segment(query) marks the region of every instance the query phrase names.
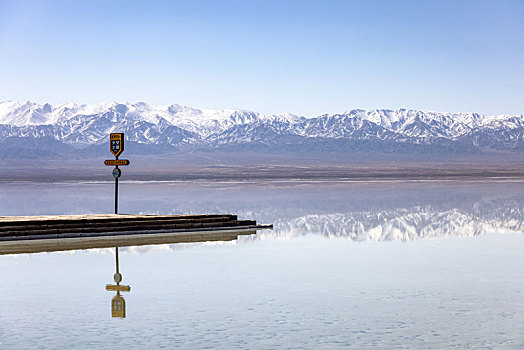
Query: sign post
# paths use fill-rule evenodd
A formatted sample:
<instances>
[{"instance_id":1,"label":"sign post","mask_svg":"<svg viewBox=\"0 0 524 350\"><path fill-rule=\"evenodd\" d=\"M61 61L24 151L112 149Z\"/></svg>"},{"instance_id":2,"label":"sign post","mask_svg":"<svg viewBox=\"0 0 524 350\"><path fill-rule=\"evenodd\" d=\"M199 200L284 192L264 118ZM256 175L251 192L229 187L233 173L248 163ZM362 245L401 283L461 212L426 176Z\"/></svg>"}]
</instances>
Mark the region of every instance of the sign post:
<instances>
[{"instance_id":1,"label":"sign post","mask_svg":"<svg viewBox=\"0 0 524 350\"><path fill-rule=\"evenodd\" d=\"M107 166L115 166L112 172L113 176L115 179L115 214L118 214L118 180L121 175L121 171L118 167L119 165L124 166L129 165L129 160L119 160L118 158L120 154L124 151L124 133L110 133L110 149L111 153L115 156L115 160L105 160L104 164Z\"/></svg>"}]
</instances>

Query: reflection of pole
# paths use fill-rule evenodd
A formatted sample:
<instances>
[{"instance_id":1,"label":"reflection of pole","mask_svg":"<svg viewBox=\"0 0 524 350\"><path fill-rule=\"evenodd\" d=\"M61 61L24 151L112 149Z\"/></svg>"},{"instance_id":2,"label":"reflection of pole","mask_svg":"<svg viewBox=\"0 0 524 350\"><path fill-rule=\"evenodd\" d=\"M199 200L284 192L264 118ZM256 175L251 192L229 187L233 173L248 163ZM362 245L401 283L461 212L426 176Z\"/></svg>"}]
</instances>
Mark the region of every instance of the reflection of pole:
<instances>
[{"instance_id":1,"label":"reflection of pole","mask_svg":"<svg viewBox=\"0 0 524 350\"><path fill-rule=\"evenodd\" d=\"M116 273L119 274L119 262L118 247L115 247L116 265Z\"/></svg>"}]
</instances>

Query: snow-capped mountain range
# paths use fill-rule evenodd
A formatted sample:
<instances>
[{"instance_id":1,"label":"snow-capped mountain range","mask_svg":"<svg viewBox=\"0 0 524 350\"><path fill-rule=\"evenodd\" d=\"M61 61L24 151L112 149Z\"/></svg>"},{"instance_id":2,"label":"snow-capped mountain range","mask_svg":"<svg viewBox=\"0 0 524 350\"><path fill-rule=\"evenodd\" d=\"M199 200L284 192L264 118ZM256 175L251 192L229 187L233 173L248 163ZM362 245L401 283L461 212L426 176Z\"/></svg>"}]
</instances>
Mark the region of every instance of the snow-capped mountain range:
<instances>
[{"instance_id":1,"label":"snow-capped mountain range","mask_svg":"<svg viewBox=\"0 0 524 350\"><path fill-rule=\"evenodd\" d=\"M53 106L49 104L2 102L0 106L0 141L10 138L45 138L72 145L89 145L105 143L110 132L125 132L127 141L143 144L167 145L174 147L208 147L214 149L249 146L256 151L255 145L297 151L301 149L343 151L347 149L372 150L394 152L398 149L409 152L410 146L425 147L446 147L451 150L474 151L489 149L520 150L524 145L524 115L510 115L488 116L472 113L450 113L404 109L394 110L350 110L340 114L327 114L311 118L307 118L290 114L264 115L246 110L211 110L178 105L156 106L145 103L121 103L111 102L94 105L80 105L69 103Z\"/></svg>"}]
</instances>

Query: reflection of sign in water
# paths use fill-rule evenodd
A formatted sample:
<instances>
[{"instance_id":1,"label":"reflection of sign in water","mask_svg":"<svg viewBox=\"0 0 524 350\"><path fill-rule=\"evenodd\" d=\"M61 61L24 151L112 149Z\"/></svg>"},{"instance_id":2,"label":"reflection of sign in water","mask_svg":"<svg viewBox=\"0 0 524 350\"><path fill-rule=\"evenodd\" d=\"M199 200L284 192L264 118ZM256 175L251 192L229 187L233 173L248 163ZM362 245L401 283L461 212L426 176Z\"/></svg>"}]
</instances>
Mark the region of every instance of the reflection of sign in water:
<instances>
[{"instance_id":1,"label":"reflection of sign in water","mask_svg":"<svg viewBox=\"0 0 524 350\"><path fill-rule=\"evenodd\" d=\"M119 291L125 292L129 292L130 290L130 286L121 285L117 284L118 285L112 285L108 284L107 286L106 284L106 290L109 291L114 291L121 292Z\"/></svg>"},{"instance_id":2,"label":"reflection of sign in water","mask_svg":"<svg viewBox=\"0 0 524 350\"><path fill-rule=\"evenodd\" d=\"M122 298L118 292L117 294L112 300L112 317L126 318L125 317L125 300Z\"/></svg>"},{"instance_id":3,"label":"reflection of sign in water","mask_svg":"<svg viewBox=\"0 0 524 350\"><path fill-rule=\"evenodd\" d=\"M120 292L130 292L130 286L120 285L120 283L122 280L122 276L119 272L119 266L118 247L115 248L116 264L116 272L114 275L114 280L116 283L116 285L112 285L110 284L106 285L106 291L115 291L118 293L111 299L111 311L112 317L126 318L125 307L125 302L124 298L120 294Z\"/></svg>"},{"instance_id":4,"label":"reflection of sign in water","mask_svg":"<svg viewBox=\"0 0 524 350\"><path fill-rule=\"evenodd\" d=\"M111 133L110 136L110 150L116 158L117 157L124 151L124 134L122 133Z\"/></svg>"}]
</instances>

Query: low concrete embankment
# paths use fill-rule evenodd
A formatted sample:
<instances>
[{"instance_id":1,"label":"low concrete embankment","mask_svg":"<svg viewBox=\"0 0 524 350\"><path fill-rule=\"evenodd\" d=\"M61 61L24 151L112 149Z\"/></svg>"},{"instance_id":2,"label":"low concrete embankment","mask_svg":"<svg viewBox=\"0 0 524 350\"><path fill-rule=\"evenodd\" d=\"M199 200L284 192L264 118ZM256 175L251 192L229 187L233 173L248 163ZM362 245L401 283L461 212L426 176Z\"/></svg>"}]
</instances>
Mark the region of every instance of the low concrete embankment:
<instances>
[{"instance_id":1,"label":"low concrete embankment","mask_svg":"<svg viewBox=\"0 0 524 350\"><path fill-rule=\"evenodd\" d=\"M210 215L109 215L80 215L0 217L0 254L10 254L14 253L109 247L151 244L199 242L236 239L240 235L253 234L262 229L271 229L273 225L259 225L253 220L238 220L237 216L228 214Z\"/></svg>"}]
</instances>

